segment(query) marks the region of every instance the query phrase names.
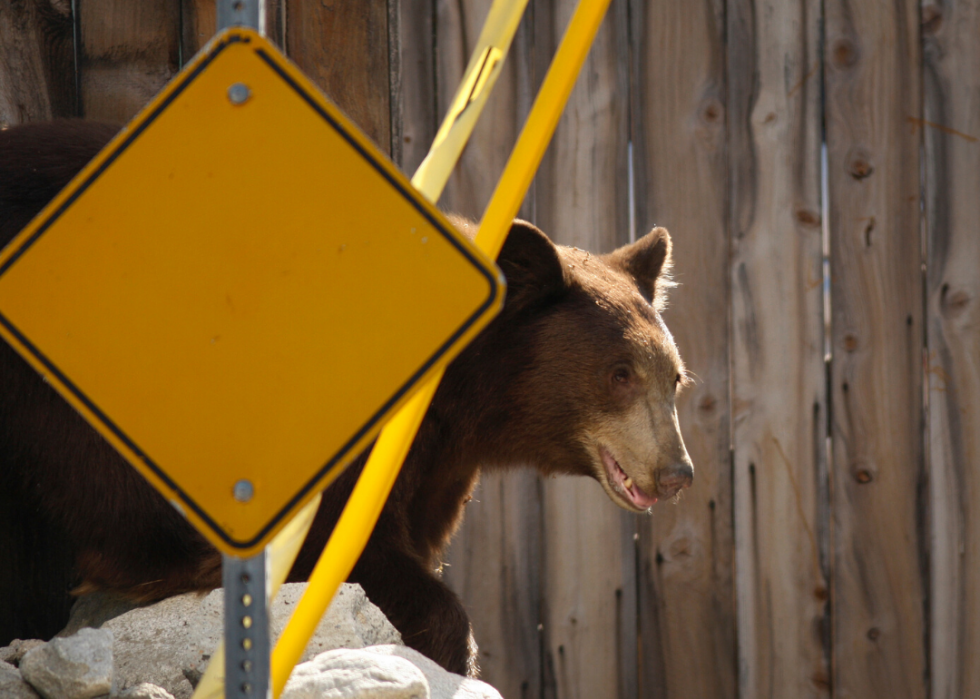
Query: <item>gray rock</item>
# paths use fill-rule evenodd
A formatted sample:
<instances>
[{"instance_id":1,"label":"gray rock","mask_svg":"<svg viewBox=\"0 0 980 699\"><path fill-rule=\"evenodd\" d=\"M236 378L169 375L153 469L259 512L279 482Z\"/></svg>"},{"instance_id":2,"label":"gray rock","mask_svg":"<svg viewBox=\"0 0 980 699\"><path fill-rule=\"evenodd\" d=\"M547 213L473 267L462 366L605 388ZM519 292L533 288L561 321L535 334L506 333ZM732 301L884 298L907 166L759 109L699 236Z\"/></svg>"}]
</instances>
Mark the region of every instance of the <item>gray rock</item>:
<instances>
[{"instance_id":1,"label":"gray rock","mask_svg":"<svg viewBox=\"0 0 980 699\"><path fill-rule=\"evenodd\" d=\"M0 697L7 699L38 699L39 695L35 691L22 677L20 671L12 665L4 661L0 661Z\"/></svg>"},{"instance_id":2,"label":"gray rock","mask_svg":"<svg viewBox=\"0 0 980 699\"><path fill-rule=\"evenodd\" d=\"M186 699L192 695L193 687L184 675L184 669L207 661L216 644L216 638L201 630L201 626L216 623L202 612L203 595L189 594L167 599L151 606L135 609L107 622L104 627L112 631L114 638L113 652L116 684L120 691L145 683L150 683L164 688L175 697Z\"/></svg>"},{"instance_id":3,"label":"gray rock","mask_svg":"<svg viewBox=\"0 0 980 699\"><path fill-rule=\"evenodd\" d=\"M151 606L134 609L105 623L104 628L112 630L115 639L114 651L116 684L121 689L147 682L163 687L177 699L188 699L223 635L223 590L217 590L206 596L191 594L174 597ZM380 610L368 601L360 586L344 584L341 588L300 661L307 661L322 651L338 648L361 648L367 645L401 643L401 637ZM274 644L305 589L305 584L289 584L282 587L272 606L270 626Z\"/></svg>"},{"instance_id":4,"label":"gray rock","mask_svg":"<svg viewBox=\"0 0 980 699\"><path fill-rule=\"evenodd\" d=\"M295 668L283 693L282 699L430 699L429 687L425 675L411 662L395 655L381 655L364 650L339 649L325 652Z\"/></svg>"},{"instance_id":5,"label":"gray rock","mask_svg":"<svg viewBox=\"0 0 980 699\"><path fill-rule=\"evenodd\" d=\"M387 699L501 699L501 695L491 686L483 682L450 673L417 651L400 645L380 645L357 650L335 650L322 653L312 661L296 666L281 699L372 699L383 697ZM424 692L419 693L417 679L420 673L424 680ZM407 669L406 664L410 664L415 671Z\"/></svg>"},{"instance_id":6,"label":"gray rock","mask_svg":"<svg viewBox=\"0 0 980 699\"><path fill-rule=\"evenodd\" d=\"M116 695L119 699L174 699L172 695L164 689L158 686L148 683L142 683L128 688Z\"/></svg>"},{"instance_id":7,"label":"gray rock","mask_svg":"<svg viewBox=\"0 0 980 699\"><path fill-rule=\"evenodd\" d=\"M327 650L342 648L355 649L384 644L403 644L400 634L391 624L378 607L369 601L360 585L344 583L338 591L328 611L318 626L300 661L304 662ZM278 638L305 590L305 584L290 584L283 586L273 605L271 623L274 639Z\"/></svg>"},{"instance_id":8,"label":"gray rock","mask_svg":"<svg viewBox=\"0 0 980 699\"><path fill-rule=\"evenodd\" d=\"M39 639L29 639L25 640L15 639L9 645L0 649L0 661L10 663L16 667L19 666L20 661L25 654L33 648L44 644L45 642Z\"/></svg>"},{"instance_id":9,"label":"gray rock","mask_svg":"<svg viewBox=\"0 0 980 699\"><path fill-rule=\"evenodd\" d=\"M85 628L75 635L67 638L57 638L28 652L20 661L20 671L23 677L44 699L88 699L109 693L112 689L113 661L112 653L113 633L105 629L98 630Z\"/></svg>"},{"instance_id":10,"label":"gray rock","mask_svg":"<svg viewBox=\"0 0 980 699\"><path fill-rule=\"evenodd\" d=\"M79 597L72 606L68 622L65 628L58 633L58 637L72 636L84 627L99 628L107 621L140 606L124 597L110 592L98 591Z\"/></svg>"},{"instance_id":11,"label":"gray rock","mask_svg":"<svg viewBox=\"0 0 980 699\"><path fill-rule=\"evenodd\" d=\"M380 655L393 655L409 660L421 670L429 683L431 699L503 699L497 690L485 682L451 673L427 657L415 650L402 645L387 645L368 648L364 651Z\"/></svg>"}]
</instances>

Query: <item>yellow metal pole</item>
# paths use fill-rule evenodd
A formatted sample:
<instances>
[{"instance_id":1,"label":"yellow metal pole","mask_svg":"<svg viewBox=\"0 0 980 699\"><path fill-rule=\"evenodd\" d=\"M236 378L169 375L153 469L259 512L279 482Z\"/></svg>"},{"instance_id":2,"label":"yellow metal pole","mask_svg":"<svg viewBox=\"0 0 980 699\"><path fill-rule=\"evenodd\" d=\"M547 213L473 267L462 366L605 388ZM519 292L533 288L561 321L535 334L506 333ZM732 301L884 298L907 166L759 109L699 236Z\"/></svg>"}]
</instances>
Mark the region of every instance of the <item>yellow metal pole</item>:
<instances>
[{"instance_id":1,"label":"yellow metal pole","mask_svg":"<svg viewBox=\"0 0 980 699\"><path fill-rule=\"evenodd\" d=\"M280 697L289 677L341 583L346 580L367 542L442 376L441 372L421 387L404 407L386 424L378 439L350 498L309 580L306 592L297 605L272 654L273 697Z\"/></svg>"},{"instance_id":2,"label":"yellow metal pole","mask_svg":"<svg viewBox=\"0 0 980 699\"><path fill-rule=\"evenodd\" d=\"M496 258L553 134L559 119L609 4L610 0L581 0L572 17L520 135L482 219L475 242L490 258Z\"/></svg>"},{"instance_id":3,"label":"yellow metal pole","mask_svg":"<svg viewBox=\"0 0 980 699\"><path fill-rule=\"evenodd\" d=\"M425 384L382 430L359 480L310 578L307 590L297 606L272 655L273 692L276 699L281 695L290 674L339 586L348 576L366 544L441 378L441 373ZM509 161L482 220L476 241L483 251L493 257L497 255L543 155L606 10L610 0L581 0L573 16ZM412 183L435 202L452 168L438 169L442 182L430 187L422 167ZM461 143L452 158L454 162L462 148ZM468 130L472 130L474 119L469 121ZM465 92L466 79L460 91Z\"/></svg>"}]
</instances>

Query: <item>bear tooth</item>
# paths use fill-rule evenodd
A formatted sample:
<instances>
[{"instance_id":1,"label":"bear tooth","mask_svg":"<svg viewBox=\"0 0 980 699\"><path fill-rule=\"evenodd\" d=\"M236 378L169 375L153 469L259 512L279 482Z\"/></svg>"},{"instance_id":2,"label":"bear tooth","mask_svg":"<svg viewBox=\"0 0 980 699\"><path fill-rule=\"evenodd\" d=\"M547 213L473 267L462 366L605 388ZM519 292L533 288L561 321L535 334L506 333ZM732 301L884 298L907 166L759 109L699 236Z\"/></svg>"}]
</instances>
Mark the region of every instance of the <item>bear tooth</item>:
<instances>
[{"instance_id":1,"label":"bear tooth","mask_svg":"<svg viewBox=\"0 0 980 699\"><path fill-rule=\"evenodd\" d=\"M627 489L631 489L633 484L631 479L632 478L628 477L624 480L624 485Z\"/></svg>"}]
</instances>

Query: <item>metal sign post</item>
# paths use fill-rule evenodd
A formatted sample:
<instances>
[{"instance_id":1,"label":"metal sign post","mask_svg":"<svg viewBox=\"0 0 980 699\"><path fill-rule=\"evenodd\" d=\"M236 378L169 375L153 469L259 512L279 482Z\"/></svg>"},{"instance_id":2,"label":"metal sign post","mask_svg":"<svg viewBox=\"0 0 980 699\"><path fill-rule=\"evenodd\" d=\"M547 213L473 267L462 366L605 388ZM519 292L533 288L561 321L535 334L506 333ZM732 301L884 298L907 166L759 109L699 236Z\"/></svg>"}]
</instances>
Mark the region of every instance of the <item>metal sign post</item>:
<instances>
[{"instance_id":1,"label":"metal sign post","mask_svg":"<svg viewBox=\"0 0 980 699\"><path fill-rule=\"evenodd\" d=\"M225 699L239 698L271 697L271 683L270 660L271 649L268 614L267 549L246 559L223 553L222 570L224 597ZM265 0L217 0L217 27L219 31L234 26L243 26L258 30L261 35L265 35ZM246 502L252 499L253 485L244 478L236 483L234 493L236 500ZM240 82L229 87L229 99L235 103L243 103L249 96L249 89Z\"/></svg>"},{"instance_id":2,"label":"metal sign post","mask_svg":"<svg viewBox=\"0 0 980 699\"><path fill-rule=\"evenodd\" d=\"M225 699L253 699L257 697L266 698L271 690L270 681L270 641L267 602L267 555L265 551L255 556L246 558L223 555L225 650Z\"/></svg>"},{"instance_id":3,"label":"metal sign post","mask_svg":"<svg viewBox=\"0 0 980 699\"><path fill-rule=\"evenodd\" d=\"M223 554L225 661L225 698L268 695L270 684L270 645L268 621L266 575L266 551L245 559ZM264 0L217 0L217 26L219 30L234 26L244 26L254 28L264 35ZM236 486L236 499L251 496L239 493L239 485L249 481L240 481Z\"/></svg>"},{"instance_id":4,"label":"metal sign post","mask_svg":"<svg viewBox=\"0 0 980 699\"><path fill-rule=\"evenodd\" d=\"M217 28L219 32L224 29L235 26L240 26L255 29L265 37L265 0L217 0Z\"/></svg>"}]
</instances>

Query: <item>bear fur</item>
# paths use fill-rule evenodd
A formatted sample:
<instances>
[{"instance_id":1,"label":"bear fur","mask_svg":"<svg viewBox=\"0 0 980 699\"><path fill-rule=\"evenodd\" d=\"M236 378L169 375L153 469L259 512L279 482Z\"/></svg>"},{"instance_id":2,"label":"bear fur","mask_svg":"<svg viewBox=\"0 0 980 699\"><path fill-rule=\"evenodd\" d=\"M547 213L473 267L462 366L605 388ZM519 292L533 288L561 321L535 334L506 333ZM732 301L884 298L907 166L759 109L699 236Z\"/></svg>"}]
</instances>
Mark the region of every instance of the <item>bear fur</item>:
<instances>
[{"instance_id":1,"label":"bear fur","mask_svg":"<svg viewBox=\"0 0 980 699\"><path fill-rule=\"evenodd\" d=\"M661 316L670 263L670 236L659 228L633 244L603 256L555 245L530 223L515 221L497 262L509 282L504 310L449 366L364 553L351 574L403 635L404 641L453 672L475 674L468 619L459 600L434 571L481 471L528 463L544 474L586 475L595 478L618 505L638 513L690 485L694 472L678 428L673 398L685 379L684 367ZM6 343L0 344L0 646L15 638L49 638L65 625L74 591L114 590L140 603L221 585L221 556ZM112 138L118 127L79 121L61 121L0 130L0 245L5 245ZM308 577L366 461L366 451L328 489L289 579L300 582ZM453 219L469 236L474 234L472 223Z\"/></svg>"}]
</instances>

